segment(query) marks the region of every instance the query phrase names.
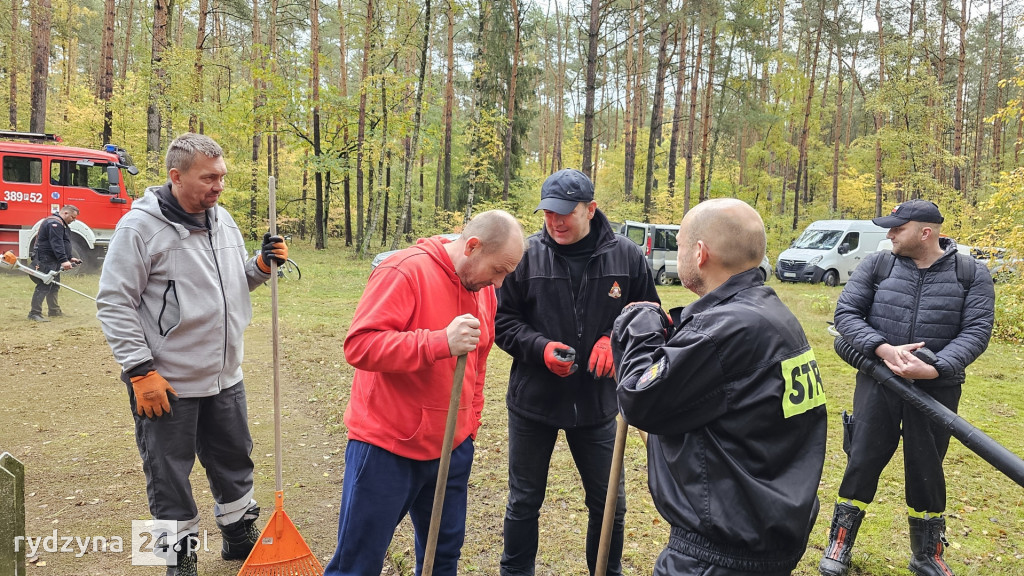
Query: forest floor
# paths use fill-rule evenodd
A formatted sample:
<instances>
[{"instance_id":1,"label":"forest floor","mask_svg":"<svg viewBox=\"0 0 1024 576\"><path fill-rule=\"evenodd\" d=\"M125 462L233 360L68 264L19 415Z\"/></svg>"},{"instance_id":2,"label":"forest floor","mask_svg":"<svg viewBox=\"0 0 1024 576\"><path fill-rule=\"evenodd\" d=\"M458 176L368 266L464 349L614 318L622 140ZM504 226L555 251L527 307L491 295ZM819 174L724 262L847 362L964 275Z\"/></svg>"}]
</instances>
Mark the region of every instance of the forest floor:
<instances>
[{"instance_id":1,"label":"forest floor","mask_svg":"<svg viewBox=\"0 0 1024 576\"><path fill-rule=\"evenodd\" d=\"M122 550L81 552L75 541L65 550L48 551L40 541L28 575L157 575L158 568L132 565L132 521L149 519L144 477L134 439L125 388L96 319L93 301L62 291L60 304L70 316L39 324L25 320L32 284L23 276L0 273L0 452L9 451L26 465L27 536L34 538L122 539ZM341 344L369 271L368 260L298 247L292 253L304 267L302 281L281 281L282 400L284 508L322 564L326 564L335 548L345 440L342 418L353 370L344 361ZM948 458L950 563L958 575L1024 575L1024 491L953 440ZM505 392L510 359L495 348L489 366L484 423L477 440L461 574L497 575L507 484ZM805 556L795 574L813 576L826 537L835 493L845 460L840 449L839 413L850 406L852 371L835 358L823 328L840 290L771 283L804 323L829 387L829 448L820 492L822 507ZM968 373L961 413L1019 454L1024 453L1024 399L1021 395L1020 348L995 342ZM538 576L585 575L584 543L587 516L577 473L563 439L556 446L542 518ZM256 495L266 520L273 510L274 479L271 341L269 289L253 292L254 320L246 335L244 368L256 468ZM859 537L851 575L906 574L907 540L901 458L899 452L882 477L879 494ZM668 527L653 506L646 485L646 455L637 434L629 435L626 462L628 506L623 573L636 576L650 574L655 558L667 541ZM202 517L200 531L208 537L199 553L200 575L236 575L241 563L220 560L220 536L213 521L212 500L202 467L197 464L191 480ZM412 527L406 519L396 531L384 574L412 575ZM663 302L674 307L693 299L682 287L660 287ZM70 286L94 295L98 276L67 277Z\"/></svg>"}]
</instances>

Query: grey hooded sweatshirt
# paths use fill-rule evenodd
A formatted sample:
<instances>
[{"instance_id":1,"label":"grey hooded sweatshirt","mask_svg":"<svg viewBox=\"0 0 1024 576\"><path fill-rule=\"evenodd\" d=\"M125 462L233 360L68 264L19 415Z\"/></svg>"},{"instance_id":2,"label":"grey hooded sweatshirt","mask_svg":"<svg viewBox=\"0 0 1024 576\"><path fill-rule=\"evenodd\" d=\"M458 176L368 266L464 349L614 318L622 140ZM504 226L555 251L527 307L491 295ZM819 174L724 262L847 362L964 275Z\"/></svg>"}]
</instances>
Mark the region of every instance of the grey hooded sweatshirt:
<instances>
[{"instance_id":1,"label":"grey hooded sweatshirt","mask_svg":"<svg viewBox=\"0 0 1024 576\"><path fill-rule=\"evenodd\" d=\"M243 333L253 317L249 292L266 282L270 276L259 270L254 258L248 258L241 233L228 211L218 205L206 210L205 222L195 221L186 215L170 194L169 185L148 188L143 197L134 202L131 210L120 220L110 242L100 278L97 304L102 330L125 377L143 375L153 369L166 379L182 398L211 396L242 381Z\"/></svg>"}]
</instances>

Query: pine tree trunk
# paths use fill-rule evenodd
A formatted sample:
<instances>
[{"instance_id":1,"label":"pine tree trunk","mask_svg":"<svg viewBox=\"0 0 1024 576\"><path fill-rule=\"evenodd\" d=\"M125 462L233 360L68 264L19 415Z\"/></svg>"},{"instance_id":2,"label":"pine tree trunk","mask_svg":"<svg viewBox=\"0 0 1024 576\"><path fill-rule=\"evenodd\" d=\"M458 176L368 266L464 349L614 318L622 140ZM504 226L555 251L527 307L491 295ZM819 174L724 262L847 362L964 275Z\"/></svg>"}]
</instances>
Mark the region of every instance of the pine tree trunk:
<instances>
[{"instance_id":1,"label":"pine tree trunk","mask_svg":"<svg viewBox=\"0 0 1024 576\"><path fill-rule=\"evenodd\" d=\"M627 16L628 20L628 35L625 42L625 71L624 128L623 148L624 160L623 174L624 180L624 194L626 201L631 201L632 197L635 164L629 146L635 127L633 123L633 99L637 97L633 89L633 78L640 73L636 70L634 59L634 44L633 39L636 35L635 14L635 0L630 0L630 10Z\"/></svg>"},{"instance_id":2,"label":"pine tree trunk","mask_svg":"<svg viewBox=\"0 0 1024 576\"><path fill-rule=\"evenodd\" d=\"M11 21L11 34L6 53L8 65L6 66L9 80L9 126L11 130L17 130L18 107L17 102L17 89L18 69L20 65L20 53L18 49L21 43L19 37L20 12L22 5L22 0L12 0Z\"/></svg>"},{"instance_id":3,"label":"pine tree trunk","mask_svg":"<svg viewBox=\"0 0 1024 576\"><path fill-rule=\"evenodd\" d=\"M203 52L206 36L208 9L208 0L199 0L199 9L193 71L192 108L189 119L189 132L200 132L201 121L198 113L204 99L203 80L203 71L204 67Z\"/></svg>"},{"instance_id":4,"label":"pine tree trunk","mask_svg":"<svg viewBox=\"0 0 1024 576\"><path fill-rule=\"evenodd\" d=\"M658 57L650 124L644 192L644 204L643 213L645 221L650 221L653 204L653 191L656 186L655 177L656 157L658 144L661 139L664 91L664 86L669 64L668 44L669 36L669 17L667 0L659 0L657 16L661 22L660 27Z\"/></svg>"},{"instance_id":5,"label":"pine tree trunk","mask_svg":"<svg viewBox=\"0 0 1024 576\"><path fill-rule=\"evenodd\" d=\"M709 198L707 177L708 165L708 141L711 125L711 105L714 95L713 89L714 85L713 78L716 61L716 46L718 33L717 18L715 14L716 22L713 24L708 54L708 74L704 97L702 116L701 151L701 159L699 189L699 198L702 203Z\"/></svg>"},{"instance_id":6,"label":"pine tree trunk","mask_svg":"<svg viewBox=\"0 0 1024 576\"><path fill-rule=\"evenodd\" d=\"M805 103L803 124L801 131L799 149L799 156L794 194L793 229L797 229L798 225L800 198L800 190L801 178L803 178L806 187L807 171L807 152L809 133L809 121L815 89L815 82L822 30L824 22L823 6L819 5L819 17L813 51L807 95Z\"/></svg>"},{"instance_id":7,"label":"pine tree trunk","mask_svg":"<svg viewBox=\"0 0 1024 576\"><path fill-rule=\"evenodd\" d=\"M990 39L991 33L989 24L992 11L992 2L988 0L987 14L984 20L984 31L981 36L985 45L984 50L982 72L979 78L977 113L975 136L975 142L971 174L972 189L977 189L980 181L980 170L985 132L985 121L989 79L991 54L990 47Z\"/></svg>"},{"instance_id":8,"label":"pine tree trunk","mask_svg":"<svg viewBox=\"0 0 1024 576\"><path fill-rule=\"evenodd\" d=\"M431 0L425 0L424 7L424 30L420 55L420 67L414 102L413 131L405 165L403 196L403 205L399 223L391 246L391 250L398 250L401 234L408 232L407 228L410 224L412 189L412 159L417 155L422 117L423 97L428 59L428 53L430 38L431 8Z\"/></svg>"},{"instance_id":9,"label":"pine tree trunk","mask_svg":"<svg viewBox=\"0 0 1024 576\"><path fill-rule=\"evenodd\" d=\"M261 218L258 203L260 195L259 168L259 156L263 130L263 118L264 96L260 78L254 73L252 77L253 93L253 101L251 161L250 196L249 215L249 239L255 241L259 235L258 230L258 223ZM262 58L262 36L259 17L258 0L252 0L252 43L250 55L250 61L255 69Z\"/></svg>"},{"instance_id":10,"label":"pine tree trunk","mask_svg":"<svg viewBox=\"0 0 1024 576\"><path fill-rule=\"evenodd\" d=\"M443 151L443 209L449 213L452 209L451 185L452 181L452 131L454 99L454 43L455 27L454 0L447 0L446 8L447 32L446 57L447 59L445 89L445 100L443 116L444 132Z\"/></svg>"},{"instance_id":11,"label":"pine tree trunk","mask_svg":"<svg viewBox=\"0 0 1024 576\"><path fill-rule=\"evenodd\" d=\"M691 200L691 192L693 173L693 156L694 134L696 123L697 97L698 80L701 73L704 37L704 27L698 19L699 32L697 48L694 54L694 66L691 74L690 97L690 107L687 131L687 140L685 152L684 203L683 210L684 214L689 211Z\"/></svg>"},{"instance_id":12,"label":"pine tree trunk","mask_svg":"<svg viewBox=\"0 0 1024 576\"><path fill-rule=\"evenodd\" d=\"M357 139L356 182L356 201L357 229L356 242L359 246L361 255L365 254L366 247L364 231L364 164L366 127L367 92L369 88L369 67L374 14L374 0L367 0L366 16L361 71Z\"/></svg>"},{"instance_id":13,"label":"pine tree trunk","mask_svg":"<svg viewBox=\"0 0 1024 576\"><path fill-rule=\"evenodd\" d=\"M881 132L884 127L884 118L881 111L874 114L876 132L875 137L875 217L881 217L883 197L882 153L881 142ZM876 14L876 22L878 29L879 79L878 90L882 90L885 83L886 66L885 61L884 31L880 0L876 0L875 10Z\"/></svg>"},{"instance_id":14,"label":"pine tree trunk","mask_svg":"<svg viewBox=\"0 0 1024 576\"><path fill-rule=\"evenodd\" d=\"M327 248L327 228L329 224L327 210L330 202L325 196L323 173L320 168L322 152L320 108L320 72L319 55L320 37L319 14L319 0L310 0L311 47L312 127L313 134L314 180L315 210L314 221L315 226L314 235L314 249L321 250Z\"/></svg>"},{"instance_id":15,"label":"pine tree trunk","mask_svg":"<svg viewBox=\"0 0 1024 576\"><path fill-rule=\"evenodd\" d=\"M112 111L110 107L110 100L113 94L113 53L114 27L116 12L116 5L115 0L105 0L104 5L103 33L101 43L101 72L99 77L98 98L102 102L104 119L101 139L104 144L111 142L112 134ZM14 5L20 0L13 0Z\"/></svg>"},{"instance_id":16,"label":"pine tree trunk","mask_svg":"<svg viewBox=\"0 0 1024 576\"><path fill-rule=\"evenodd\" d=\"M164 83L165 71L163 61L163 54L166 48L168 17L168 0L154 0L153 33L151 51L151 76L147 107L147 171L151 178L155 179L158 175L160 167L159 157L161 152L161 103L164 98Z\"/></svg>"},{"instance_id":17,"label":"pine tree trunk","mask_svg":"<svg viewBox=\"0 0 1024 576\"><path fill-rule=\"evenodd\" d=\"M503 184L502 197L506 202L509 197L509 190L511 174L512 154L513 126L515 115L517 79L521 47L521 22L517 0L509 0L513 23L513 53L508 92L506 126L504 141L503 174ZM594 95L590 94L591 101ZM585 152L584 159L588 158ZM595 4L600 0L594 0ZM589 106L593 106L592 100Z\"/></svg>"},{"instance_id":18,"label":"pine tree trunk","mask_svg":"<svg viewBox=\"0 0 1024 576\"><path fill-rule=\"evenodd\" d=\"M685 62L689 28L684 17L680 17L677 23L677 35L678 39L677 48L679 56L672 124L668 162L668 174L667 178L670 198L674 196L676 185L676 172L682 128L683 114L682 106L683 102L682 96L684 91L686 78L685 71ZM686 2L685 0L681 13L685 14Z\"/></svg>"},{"instance_id":19,"label":"pine tree trunk","mask_svg":"<svg viewBox=\"0 0 1024 576\"><path fill-rule=\"evenodd\" d=\"M585 91L584 126L583 135L581 171L593 180L592 154L594 134L597 55L601 18L601 0L591 0L589 13L588 48L586 58ZM516 22L516 49L518 50L519 37L518 32L518 26ZM513 8L513 16L515 20L517 10ZM514 6L516 0L510 0Z\"/></svg>"},{"instance_id":20,"label":"pine tree trunk","mask_svg":"<svg viewBox=\"0 0 1024 576\"><path fill-rule=\"evenodd\" d=\"M998 175L1002 168L1002 161L1001 157L1002 151L1002 119L1001 115L996 115L994 119L992 131L992 169L994 175ZM1000 2L1000 24L999 47L997 61L997 70L995 76L998 80L1003 78L1003 69L1005 42L1005 0ZM997 81L994 101L997 103L1003 103L1004 101L1002 84Z\"/></svg>"},{"instance_id":21,"label":"pine tree trunk","mask_svg":"<svg viewBox=\"0 0 1024 576\"><path fill-rule=\"evenodd\" d=\"M129 66L131 49L132 33L134 27L133 24L134 0L129 0L125 22L125 41L119 74L119 80L123 86L126 81L127 71Z\"/></svg>"},{"instance_id":22,"label":"pine tree trunk","mask_svg":"<svg viewBox=\"0 0 1024 576\"><path fill-rule=\"evenodd\" d=\"M965 70L966 58L966 34L968 22L968 13L967 0L961 0L961 12L959 26L959 45L958 72L956 88L953 146L953 155L959 159L962 154L964 111ZM957 162L953 167L953 189L966 196L966 191L964 190L960 166Z\"/></svg>"}]
</instances>

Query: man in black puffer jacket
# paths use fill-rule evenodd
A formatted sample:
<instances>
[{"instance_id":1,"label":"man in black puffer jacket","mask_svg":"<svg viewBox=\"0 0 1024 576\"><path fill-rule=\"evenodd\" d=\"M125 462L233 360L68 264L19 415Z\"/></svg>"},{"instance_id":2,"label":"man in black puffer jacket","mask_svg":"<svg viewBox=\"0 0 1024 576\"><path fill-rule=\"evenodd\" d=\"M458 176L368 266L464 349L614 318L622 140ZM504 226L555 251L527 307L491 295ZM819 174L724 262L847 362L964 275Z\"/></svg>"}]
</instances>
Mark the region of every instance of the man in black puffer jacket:
<instances>
[{"instance_id":1,"label":"man in black puffer jacket","mask_svg":"<svg viewBox=\"0 0 1024 576\"><path fill-rule=\"evenodd\" d=\"M584 487L588 512L586 555L590 573L594 572L612 459L617 413L614 372L609 336L616 317L627 303L639 301L659 301L650 267L636 243L614 233L605 215L597 209L592 182L579 170L565 169L550 175L542 186L539 209L545 212L544 230L531 236L523 259L499 290L494 342L513 357L507 395L509 438L509 495L504 522L504 549L500 565L500 576L533 576L538 545L538 516L545 496L548 468L559 430L563 429ZM621 476L607 572L608 576L619 575L625 508L624 484Z\"/></svg>"},{"instance_id":2,"label":"man in black puffer jacket","mask_svg":"<svg viewBox=\"0 0 1024 576\"><path fill-rule=\"evenodd\" d=\"M879 258L894 258L886 252L872 254L857 268L837 301L834 325L845 340L867 357L879 357L896 375L917 381L921 390L956 412L966 369L987 347L994 321L994 285L986 266L957 253L956 243L939 235L943 218L936 204L916 199L897 205L889 216L874 219L875 224L888 229L895 257L889 266L875 266ZM849 569L852 547L868 503L874 498L882 471L898 446L902 434L912 557L908 568L920 576L952 576L942 556L946 544L943 513L947 502L942 464L951 434L866 374L858 372L853 403L854 417L844 415L844 449L847 449L848 463L839 491L828 542L819 570L823 576L842 576ZM939 358L933 367L914 356L913 351L926 346Z\"/></svg>"}]
</instances>

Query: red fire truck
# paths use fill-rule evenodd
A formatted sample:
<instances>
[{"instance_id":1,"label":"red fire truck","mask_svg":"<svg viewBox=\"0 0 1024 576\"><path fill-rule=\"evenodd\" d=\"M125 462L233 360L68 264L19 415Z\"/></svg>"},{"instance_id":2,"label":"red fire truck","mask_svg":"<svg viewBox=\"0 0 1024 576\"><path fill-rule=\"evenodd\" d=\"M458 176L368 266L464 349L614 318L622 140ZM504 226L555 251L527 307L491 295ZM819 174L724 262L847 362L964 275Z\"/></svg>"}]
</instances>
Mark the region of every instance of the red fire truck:
<instances>
[{"instance_id":1,"label":"red fire truck","mask_svg":"<svg viewBox=\"0 0 1024 576\"><path fill-rule=\"evenodd\" d=\"M2 169L0 180L0 253L11 250L21 259L29 259L41 221L64 205L71 204L80 209L78 219L71 224L73 255L83 261L82 271L96 271L101 264L116 223L130 208L132 200L128 193L122 171L133 176L139 172L123 149L109 143L100 150L62 146L60 137L52 134L0 131L0 162Z\"/></svg>"}]
</instances>

